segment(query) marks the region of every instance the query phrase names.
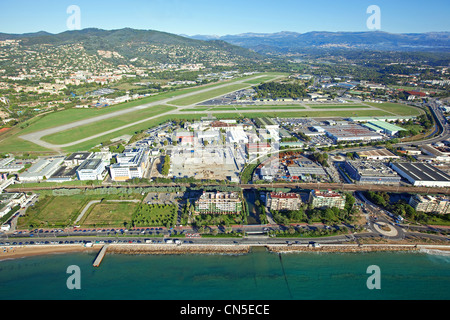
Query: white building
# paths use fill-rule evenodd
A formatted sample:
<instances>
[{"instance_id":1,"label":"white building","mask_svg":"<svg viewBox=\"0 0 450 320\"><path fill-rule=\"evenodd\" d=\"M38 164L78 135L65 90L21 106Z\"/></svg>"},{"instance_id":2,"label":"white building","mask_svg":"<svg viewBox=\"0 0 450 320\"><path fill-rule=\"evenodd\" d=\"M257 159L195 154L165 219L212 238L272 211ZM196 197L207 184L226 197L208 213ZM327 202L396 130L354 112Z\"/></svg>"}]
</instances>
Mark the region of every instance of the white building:
<instances>
[{"instance_id":1,"label":"white building","mask_svg":"<svg viewBox=\"0 0 450 320\"><path fill-rule=\"evenodd\" d=\"M83 181L96 180L103 180L104 176L103 174L105 170L106 166L106 162L104 160L100 159L86 159L80 166L77 170L77 175L78 179Z\"/></svg>"},{"instance_id":2,"label":"white building","mask_svg":"<svg viewBox=\"0 0 450 320\"><path fill-rule=\"evenodd\" d=\"M64 161L64 157L57 157L53 158L47 158L41 159L27 170L27 171L19 175L19 181L24 182L37 182L45 179L51 177L58 169Z\"/></svg>"},{"instance_id":3,"label":"white building","mask_svg":"<svg viewBox=\"0 0 450 320\"><path fill-rule=\"evenodd\" d=\"M247 134L245 133L243 129L239 130L235 130L229 131L227 133L226 142L231 144L235 143L240 144L246 144L249 142Z\"/></svg>"},{"instance_id":4,"label":"white building","mask_svg":"<svg viewBox=\"0 0 450 320\"><path fill-rule=\"evenodd\" d=\"M429 164L421 163L391 163L391 167L400 175L404 178L408 180L413 186L434 187L450 187L450 176L438 169Z\"/></svg>"},{"instance_id":5,"label":"white building","mask_svg":"<svg viewBox=\"0 0 450 320\"><path fill-rule=\"evenodd\" d=\"M126 181L135 178L143 178L148 165L148 157L149 153L148 149L144 148L137 149L128 149L124 151L124 153L117 155L117 163L110 166L110 172L112 180L117 181Z\"/></svg>"}]
</instances>

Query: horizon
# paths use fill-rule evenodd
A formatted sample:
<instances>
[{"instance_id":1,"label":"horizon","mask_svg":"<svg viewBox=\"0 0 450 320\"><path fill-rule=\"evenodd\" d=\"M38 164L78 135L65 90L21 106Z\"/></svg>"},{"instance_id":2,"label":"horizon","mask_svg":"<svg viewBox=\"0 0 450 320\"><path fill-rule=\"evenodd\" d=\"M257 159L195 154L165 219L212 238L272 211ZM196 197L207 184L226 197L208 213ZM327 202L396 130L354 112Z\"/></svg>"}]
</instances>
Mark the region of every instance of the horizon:
<instances>
[{"instance_id":1,"label":"horizon","mask_svg":"<svg viewBox=\"0 0 450 320\"><path fill-rule=\"evenodd\" d=\"M371 15L368 10L371 5L379 6L381 22L377 31L397 34L450 32L450 23L447 16L450 11L450 3L445 3L439 0L430 0L425 4L418 0L407 1L401 0L392 3L387 0L379 0L375 2L367 0L346 0L344 4L328 0L323 0L312 3L300 0L281 0L275 5L269 0L249 0L243 1L231 0L225 5L217 1L195 0L184 1L178 0L131 0L127 2L116 0L99 0L94 2L85 0L45 0L37 2L29 0L20 0L9 3L2 4L0 32L10 34L36 33L42 31L54 34L58 34L69 30L68 23L74 12L71 8L78 8L78 30L93 28L105 30L116 30L127 28L142 30L152 30L181 35L213 35L217 36L236 35L248 33L269 34L284 32L306 33L311 32L356 32L373 31L368 28L367 23Z\"/></svg>"},{"instance_id":2,"label":"horizon","mask_svg":"<svg viewBox=\"0 0 450 320\"><path fill-rule=\"evenodd\" d=\"M338 31L316 30L305 32L300 32L285 30L267 33L263 32L245 32L237 34L227 34L223 35L209 34L204 33L202 34L173 34L176 35L186 37L204 36L219 37L233 36L248 35L270 35L286 33L302 34L315 33L379 33L383 33L397 35L420 34L429 34L446 33L450 33L450 31L435 31L421 32L401 33L397 33L379 30L348 31ZM45 33L51 35L58 35L67 32L80 32L88 30L110 31L118 31L128 29L139 31L152 31L164 33L173 33L166 31L162 30L150 29L143 29L127 27L120 28L114 29L107 29L95 27L87 27L82 29L76 30L67 30L59 32L54 33L44 30L35 31L31 32L15 33L5 33L0 30L0 34L13 35L32 35L41 33Z\"/></svg>"}]
</instances>

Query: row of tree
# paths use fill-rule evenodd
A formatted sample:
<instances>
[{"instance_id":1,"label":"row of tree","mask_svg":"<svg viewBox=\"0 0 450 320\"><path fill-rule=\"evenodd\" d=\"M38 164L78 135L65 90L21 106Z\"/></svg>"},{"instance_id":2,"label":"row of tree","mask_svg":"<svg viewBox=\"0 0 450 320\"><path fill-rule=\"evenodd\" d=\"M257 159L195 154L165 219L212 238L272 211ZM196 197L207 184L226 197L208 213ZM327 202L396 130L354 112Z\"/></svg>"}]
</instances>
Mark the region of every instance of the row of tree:
<instances>
[{"instance_id":1,"label":"row of tree","mask_svg":"<svg viewBox=\"0 0 450 320\"><path fill-rule=\"evenodd\" d=\"M287 83L267 82L269 83L264 83L258 86L254 87L256 93L254 97L257 99L272 99L289 98L296 99L306 97L307 95L306 91L304 86L297 84L291 83Z\"/></svg>"}]
</instances>

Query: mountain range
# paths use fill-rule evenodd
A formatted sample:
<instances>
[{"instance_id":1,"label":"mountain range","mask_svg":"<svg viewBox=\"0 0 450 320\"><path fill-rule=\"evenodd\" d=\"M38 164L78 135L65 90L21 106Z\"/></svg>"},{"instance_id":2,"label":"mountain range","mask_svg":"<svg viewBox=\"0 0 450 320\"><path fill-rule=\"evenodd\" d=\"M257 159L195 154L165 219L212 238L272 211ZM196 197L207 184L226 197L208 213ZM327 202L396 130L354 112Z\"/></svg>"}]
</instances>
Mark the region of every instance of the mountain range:
<instances>
[{"instance_id":1,"label":"mountain range","mask_svg":"<svg viewBox=\"0 0 450 320\"><path fill-rule=\"evenodd\" d=\"M390 51L450 51L450 32L417 33L401 34L396 34L379 31L370 31L368 32L314 32L302 33L290 32L268 33L247 33L236 35L217 36L205 35L195 35L190 38L207 41L216 40L226 41L231 44L254 50L259 53L299 53L305 49L337 48L360 49Z\"/></svg>"},{"instance_id":2,"label":"mountain range","mask_svg":"<svg viewBox=\"0 0 450 320\"><path fill-rule=\"evenodd\" d=\"M250 33L223 36L197 35L192 37L151 30L139 30L128 28L113 30L105 30L93 28L80 30L68 31L57 34L53 34L43 31L35 33L19 34L10 34L0 33L0 41L10 39L20 40L20 47L25 53L30 48L34 51L44 53L49 56L54 53L65 52L67 57L74 57L80 50L87 55L115 65L127 64L131 61L137 66L150 66L158 64L203 63L206 67L221 66L234 66L259 65L263 62L271 61L270 57L274 55L281 56L307 53L313 51L319 55L326 51L338 49L345 53L352 49L363 50L408 52L439 52L445 55L450 51L450 32L442 32L415 34L393 34L379 31L361 32L310 32L306 33L282 32L269 34L265 33ZM8 68L9 59L4 61L0 67Z\"/></svg>"}]
</instances>

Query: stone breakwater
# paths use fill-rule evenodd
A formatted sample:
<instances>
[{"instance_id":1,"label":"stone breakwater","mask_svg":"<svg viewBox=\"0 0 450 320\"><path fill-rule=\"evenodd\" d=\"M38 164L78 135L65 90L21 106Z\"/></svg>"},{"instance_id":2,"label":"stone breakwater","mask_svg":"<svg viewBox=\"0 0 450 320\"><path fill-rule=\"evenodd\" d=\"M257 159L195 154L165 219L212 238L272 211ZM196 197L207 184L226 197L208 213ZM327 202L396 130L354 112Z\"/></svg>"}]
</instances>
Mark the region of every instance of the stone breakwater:
<instances>
[{"instance_id":1,"label":"stone breakwater","mask_svg":"<svg viewBox=\"0 0 450 320\"><path fill-rule=\"evenodd\" d=\"M307 245L294 245L290 246L282 245L268 245L267 248L269 252L279 253L300 252L324 252L328 253L357 252L361 252L402 251L418 251L421 249L414 245L400 245L396 246L390 245L328 245L322 245L319 247L315 247Z\"/></svg>"},{"instance_id":2,"label":"stone breakwater","mask_svg":"<svg viewBox=\"0 0 450 320\"><path fill-rule=\"evenodd\" d=\"M178 245L166 244L162 245L146 244L141 245L131 244L129 245L125 244L115 245L115 244L108 247L107 253L138 255L141 254L164 255L165 254L169 255L184 254L245 254L250 252L251 250L250 246L236 245Z\"/></svg>"}]
</instances>

